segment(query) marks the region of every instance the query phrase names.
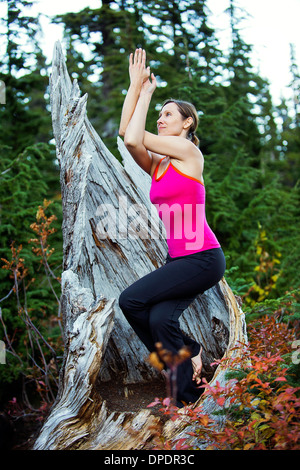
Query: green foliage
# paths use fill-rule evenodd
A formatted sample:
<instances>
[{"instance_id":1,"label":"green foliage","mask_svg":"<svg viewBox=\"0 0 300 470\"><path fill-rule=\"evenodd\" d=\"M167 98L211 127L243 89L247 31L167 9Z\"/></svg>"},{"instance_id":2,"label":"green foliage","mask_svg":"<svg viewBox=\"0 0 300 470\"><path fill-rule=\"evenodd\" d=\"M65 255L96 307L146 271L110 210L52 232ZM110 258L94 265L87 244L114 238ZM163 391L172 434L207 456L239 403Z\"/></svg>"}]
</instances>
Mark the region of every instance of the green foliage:
<instances>
[{"instance_id":1,"label":"green foliage","mask_svg":"<svg viewBox=\"0 0 300 470\"><path fill-rule=\"evenodd\" d=\"M41 388L40 380L43 373L48 380L54 367L51 361L55 355L51 349L51 340L58 353L61 340L57 335L58 298L60 286L54 285L52 274L60 275L62 259L62 237L61 230L52 235L51 269L45 253L42 260L32 248L34 232L31 226L36 219L38 208L46 197L56 200L51 207L58 224L62 221L62 211L60 201L59 175L54 146L49 143L52 136L51 129L51 121L45 97L48 80L45 65L45 60L40 51L36 37L39 27L38 19L27 15L30 2L7 1L7 15L1 21L6 31L3 42L6 52L0 60L0 78L5 84L5 104L0 106L0 233L1 240L0 253L0 280L1 284L0 303L1 320L0 325L0 336L6 347L6 365L0 365L1 384L11 384L23 390L23 399L28 391L24 384L30 387L30 393L34 393ZM8 394L9 387L1 386L1 399L10 398ZM45 396L52 401L55 396L50 394L51 387L50 382Z\"/></svg>"},{"instance_id":2,"label":"green foliage","mask_svg":"<svg viewBox=\"0 0 300 470\"><path fill-rule=\"evenodd\" d=\"M54 188L50 189L48 185L54 173L59 178L58 171L52 168L52 176L50 170L51 166L50 162L53 157L52 153L48 144L39 143L26 148L14 159L12 150L6 147L0 148L1 153L0 166L0 198L1 204L0 217L1 221L0 230L1 242L0 253L1 257L7 257L10 250L10 245L12 241L17 240L19 244L23 244L25 253L28 257L27 265L31 266L30 257L30 249L27 241L32 233L30 229L30 225L34 220L38 205L42 203L43 199L57 191L58 182L56 181ZM54 211L57 217L61 220L61 206L57 200ZM3 293L7 290L8 286L0 271ZM61 234L59 234L54 247L61 245Z\"/></svg>"}]
</instances>

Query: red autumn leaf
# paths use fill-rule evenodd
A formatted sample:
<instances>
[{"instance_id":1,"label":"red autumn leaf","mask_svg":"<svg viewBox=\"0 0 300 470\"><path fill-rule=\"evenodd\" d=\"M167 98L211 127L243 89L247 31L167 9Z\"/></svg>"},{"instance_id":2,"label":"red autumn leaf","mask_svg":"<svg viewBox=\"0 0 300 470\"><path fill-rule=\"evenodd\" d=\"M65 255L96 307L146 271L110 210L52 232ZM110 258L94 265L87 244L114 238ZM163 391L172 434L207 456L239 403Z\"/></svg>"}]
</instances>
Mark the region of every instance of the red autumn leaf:
<instances>
[{"instance_id":1,"label":"red autumn leaf","mask_svg":"<svg viewBox=\"0 0 300 470\"><path fill-rule=\"evenodd\" d=\"M217 404L221 406L223 406L225 402L225 397L219 397L217 400Z\"/></svg>"}]
</instances>

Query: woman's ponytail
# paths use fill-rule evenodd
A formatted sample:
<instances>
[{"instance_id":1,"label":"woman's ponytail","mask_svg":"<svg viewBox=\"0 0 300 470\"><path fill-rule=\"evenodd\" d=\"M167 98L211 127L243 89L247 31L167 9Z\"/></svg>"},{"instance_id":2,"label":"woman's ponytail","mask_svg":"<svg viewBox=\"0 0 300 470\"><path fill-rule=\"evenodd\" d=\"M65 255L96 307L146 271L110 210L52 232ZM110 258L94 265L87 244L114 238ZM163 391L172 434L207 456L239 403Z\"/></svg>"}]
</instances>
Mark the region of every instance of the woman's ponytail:
<instances>
[{"instance_id":1,"label":"woman's ponytail","mask_svg":"<svg viewBox=\"0 0 300 470\"><path fill-rule=\"evenodd\" d=\"M188 135L188 136L192 142L193 143L198 147L199 147L200 142L197 136L196 136L194 131L190 131Z\"/></svg>"}]
</instances>

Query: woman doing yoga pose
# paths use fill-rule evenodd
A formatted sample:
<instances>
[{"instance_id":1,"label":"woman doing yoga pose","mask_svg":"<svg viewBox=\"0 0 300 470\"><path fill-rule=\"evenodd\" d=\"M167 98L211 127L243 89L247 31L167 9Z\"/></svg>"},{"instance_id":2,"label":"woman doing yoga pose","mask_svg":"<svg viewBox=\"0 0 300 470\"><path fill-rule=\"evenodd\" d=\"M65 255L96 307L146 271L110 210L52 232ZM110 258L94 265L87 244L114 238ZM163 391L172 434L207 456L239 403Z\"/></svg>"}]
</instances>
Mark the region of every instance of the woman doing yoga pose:
<instances>
[{"instance_id":1,"label":"woman doing yoga pose","mask_svg":"<svg viewBox=\"0 0 300 470\"><path fill-rule=\"evenodd\" d=\"M146 52L138 48L129 58L130 85L123 106L119 134L124 137L125 145L138 165L152 177L150 197L166 227L168 250L165 264L137 281L122 292L119 299L120 308L134 330L150 352L156 351L155 344L159 342L166 349L175 354L184 346L188 346L191 352L191 358L180 364L177 371L177 390L176 405L181 407L185 404L196 402L201 393L199 387L202 364L200 344L182 333L179 323L179 317L198 295L215 285L223 277L225 270L225 258L219 242L207 223L205 215L205 188L203 178L204 158L198 146L199 141L195 135L198 123L197 112L192 104L172 99L165 102L162 107L157 121L158 135L150 133L145 130L146 119L152 95L156 87L156 78L146 66Z\"/></svg>"}]
</instances>

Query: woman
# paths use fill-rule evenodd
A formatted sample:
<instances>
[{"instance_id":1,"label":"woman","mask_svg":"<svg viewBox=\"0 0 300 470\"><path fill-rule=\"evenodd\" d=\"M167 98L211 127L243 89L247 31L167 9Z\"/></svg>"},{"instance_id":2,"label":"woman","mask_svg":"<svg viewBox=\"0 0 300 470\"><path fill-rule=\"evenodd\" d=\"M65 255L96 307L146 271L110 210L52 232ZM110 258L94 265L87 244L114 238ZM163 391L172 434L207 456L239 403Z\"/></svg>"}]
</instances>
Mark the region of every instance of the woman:
<instances>
[{"instance_id":1,"label":"woman","mask_svg":"<svg viewBox=\"0 0 300 470\"><path fill-rule=\"evenodd\" d=\"M182 407L184 403L196 402L201 393L199 386L202 366L200 345L182 333L179 326L179 317L197 296L214 285L223 277L225 269L225 258L219 243L206 221L204 208L205 200L205 191L202 172L204 163L202 154L198 147L198 140L195 134L198 123L197 112L192 104L171 99L164 103L157 122L158 136L145 130L146 119L152 95L156 87L156 78L146 66L146 52L139 48L129 58L130 86L124 102L119 132L124 138L125 145L139 166L151 176L152 180L150 195L151 202L156 205L160 216L165 224L167 233L168 253L165 264L136 282L121 293L119 300L120 307L128 321L150 352L155 351L155 343L160 342L164 348L175 354L184 346L189 346L192 357L177 367L177 406Z\"/></svg>"}]
</instances>

